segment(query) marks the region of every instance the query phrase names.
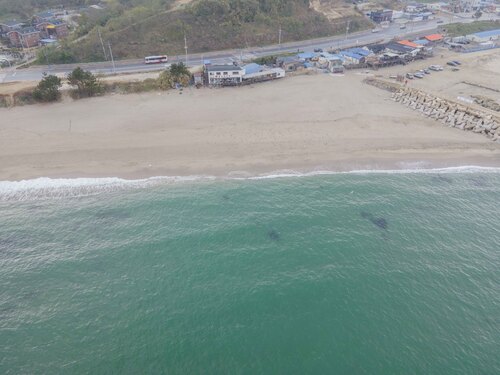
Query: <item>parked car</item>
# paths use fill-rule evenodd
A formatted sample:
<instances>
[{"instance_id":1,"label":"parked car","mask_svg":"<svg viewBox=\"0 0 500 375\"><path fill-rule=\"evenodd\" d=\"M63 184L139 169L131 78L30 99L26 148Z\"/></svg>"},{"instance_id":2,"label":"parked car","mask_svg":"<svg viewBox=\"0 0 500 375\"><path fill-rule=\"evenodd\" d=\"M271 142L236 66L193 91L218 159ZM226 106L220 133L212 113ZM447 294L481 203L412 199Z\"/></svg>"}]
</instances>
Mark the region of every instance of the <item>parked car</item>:
<instances>
[{"instance_id":1,"label":"parked car","mask_svg":"<svg viewBox=\"0 0 500 375\"><path fill-rule=\"evenodd\" d=\"M317 53L322 53L323 51L323 49L319 48L314 49L314 52Z\"/></svg>"},{"instance_id":2,"label":"parked car","mask_svg":"<svg viewBox=\"0 0 500 375\"><path fill-rule=\"evenodd\" d=\"M423 69L423 70L425 74L431 74L430 70L426 68L427 69Z\"/></svg>"},{"instance_id":3,"label":"parked car","mask_svg":"<svg viewBox=\"0 0 500 375\"><path fill-rule=\"evenodd\" d=\"M424 78L424 74L420 73L421 72L417 72L413 74L414 76L415 77L420 79Z\"/></svg>"},{"instance_id":4,"label":"parked car","mask_svg":"<svg viewBox=\"0 0 500 375\"><path fill-rule=\"evenodd\" d=\"M437 19L437 24L441 24L445 22L441 19L439 19L438 21Z\"/></svg>"},{"instance_id":5,"label":"parked car","mask_svg":"<svg viewBox=\"0 0 500 375\"><path fill-rule=\"evenodd\" d=\"M372 29L372 33L376 33L380 32L380 29Z\"/></svg>"},{"instance_id":6,"label":"parked car","mask_svg":"<svg viewBox=\"0 0 500 375\"><path fill-rule=\"evenodd\" d=\"M412 73L407 73L406 76L406 78L411 79L415 78L414 77Z\"/></svg>"},{"instance_id":7,"label":"parked car","mask_svg":"<svg viewBox=\"0 0 500 375\"><path fill-rule=\"evenodd\" d=\"M459 64L456 64L456 63L452 61L448 61L447 64L447 65L452 66L456 66Z\"/></svg>"},{"instance_id":8,"label":"parked car","mask_svg":"<svg viewBox=\"0 0 500 375\"><path fill-rule=\"evenodd\" d=\"M402 25L401 24L400 29L406 29L406 25Z\"/></svg>"},{"instance_id":9,"label":"parked car","mask_svg":"<svg viewBox=\"0 0 500 375\"><path fill-rule=\"evenodd\" d=\"M461 65L461 63L459 61L455 60L451 61L456 65Z\"/></svg>"},{"instance_id":10,"label":"parked car","mask_svg":"<svg viewBox=\"0 0 500 375\"><path fill-rule=\"evenodd\" d=\"M451 69L453 70L451 71L455 71L454 72L461 70L459 68L455 67Z\"/></svg>"},{"instance_id":11,"label":"parked car","mask_svg":"<svg viewBox=\"0 0 500 375\"><path fill-rule=\"evenodd\" d=\"M439 65L433 65L429 66L429 69L433 71L442 71L443 69L443 67Z\"/></svg>"}]
</instances>

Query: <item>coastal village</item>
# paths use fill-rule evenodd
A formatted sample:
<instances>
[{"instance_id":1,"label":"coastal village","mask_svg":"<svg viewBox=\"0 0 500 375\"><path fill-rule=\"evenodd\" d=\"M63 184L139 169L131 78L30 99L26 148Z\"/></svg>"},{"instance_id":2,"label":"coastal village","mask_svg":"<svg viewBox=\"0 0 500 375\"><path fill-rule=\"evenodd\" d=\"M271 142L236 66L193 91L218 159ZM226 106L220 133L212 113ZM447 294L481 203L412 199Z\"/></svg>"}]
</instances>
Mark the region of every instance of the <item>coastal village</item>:
<instances>
[{"instance_id":1,"label":"coastal village","mask_svg":"<svg viewBox=\"0 0 500 375\"><path fill-rule=\"evenodd\" d=\"M377 79L367 79L367 83L393 92L395 100L421 111L428 116L433 116L451 126L484 134L494 141L500 141L499 102L485 95L466 98L464 103L452 103L449 99L442 105L443 100L423 91L419 91L409 82L429 79L445 69L458 74L462 68L461 57L473 52L494 51L500 47L500 28L457 36L448 36L444 27L441 33L413 33L414 37L408 39L396 37L389 41L360 45L356 44L347 48L313 48L309 51L298 51L294 53L285 53L250 59L246 58L235 59L231 64L222 64L203 58L200 65L190 67L191 78L189 85L199 88L204 87L217 88L248 85L283 79L287 76L322 74L342 76L351 72L377 77ZM52 10L34 15L29 24L15 21L1 23L2 36L10 46L30 49L49 44L57 45L58 41L69 35L72 11L64 10ZM499 10L495 3L487 2L408 3L403 11L387 10L373 10L365 14L377 25L371 32L375 34L390 24L396 24L403 30L420 21L434 18L447 12L451 14L461 14L473 12L489 12L495 15ZM451 57L440 64L425 64L426 60L446 55ZM161 63L157 70L169 70L170 66L181 61L177 56L176 62ZM472 102L488 112L466 109ZM384 77L383 68L400 68ZM438 108L442 113L429 107L428 101L439 104ZM174 83L171 87L181 89L187 84Z\"/></svg>"}]
</instances>

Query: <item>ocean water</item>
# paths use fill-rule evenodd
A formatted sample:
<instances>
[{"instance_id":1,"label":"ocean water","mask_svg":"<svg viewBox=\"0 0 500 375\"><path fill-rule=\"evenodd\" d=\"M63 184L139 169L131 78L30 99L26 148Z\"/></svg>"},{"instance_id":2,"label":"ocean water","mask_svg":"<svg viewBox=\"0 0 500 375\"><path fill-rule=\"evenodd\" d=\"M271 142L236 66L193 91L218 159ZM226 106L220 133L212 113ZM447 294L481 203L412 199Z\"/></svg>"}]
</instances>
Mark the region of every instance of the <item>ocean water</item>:
<instances>
[{"instance_id":1,"label":"ocean water","mask_svg":"<svg viewBox=\"0 0 500 375\"><path fill-rule=\"evenodd\" d=\"M500 374L500 172L492 170L452 170L429 173L355 173L249 180L209 180L190 181L152 180L127 183L119 180L42 181L0 184L0 374Z\"/></svg>"}]
</instances>

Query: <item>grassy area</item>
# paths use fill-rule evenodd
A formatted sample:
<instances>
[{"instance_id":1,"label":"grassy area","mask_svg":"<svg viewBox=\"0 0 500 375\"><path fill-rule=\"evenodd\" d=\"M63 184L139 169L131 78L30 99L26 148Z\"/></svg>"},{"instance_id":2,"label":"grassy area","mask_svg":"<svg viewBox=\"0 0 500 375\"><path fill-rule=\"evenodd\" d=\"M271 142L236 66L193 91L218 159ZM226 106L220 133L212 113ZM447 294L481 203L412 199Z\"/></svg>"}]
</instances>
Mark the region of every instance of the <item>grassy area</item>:
<instances>
[{"instance_id":1,"label":"grassy area","mask_svg":"<svg viewBox=\"0 0 500 375\"><path fill-rule=\"evenodd\" d=\"M443 28L450 37L461 36L472 34L478 32L491 30L496 29L500 29L500 21L476 21L471 23L455 23L449 24L443 27Z\"/></svg>"},{"instance_id":2,"label":"grassy area","mask_svg":"<svg viewBox=\"0 0 500 375\"><path fill-rule=\"evenodd\" d=\"M98 26L105 44L111 42L115 59L140 58L148 55L167 54L173 57L184 54L184 37L186 36L190 53L200 53L217 50L234 49L268 45L278 42L279 25L282 31L282 42L301 40L344 33L347 19L341 18L330 21L325 15L309 8L309 0L196 0L182 8L172 8L173 0L112 0L121 4L141 4L127 9L109 7L106 14L82 17L81 24L74 37L78 38L76 43L69 42L61 48L45 51L51 63L104 61L109 51L104 52L97 32ZM343 7L352 8L355 15L349 17L351 32L373 28L370 21L356 11L353 4L349 2L343 2ZM40 55L37 63L46 64L46 55ZM155 3L156 7L144 6L145 3Z\"/></svg>"}]
</instances>

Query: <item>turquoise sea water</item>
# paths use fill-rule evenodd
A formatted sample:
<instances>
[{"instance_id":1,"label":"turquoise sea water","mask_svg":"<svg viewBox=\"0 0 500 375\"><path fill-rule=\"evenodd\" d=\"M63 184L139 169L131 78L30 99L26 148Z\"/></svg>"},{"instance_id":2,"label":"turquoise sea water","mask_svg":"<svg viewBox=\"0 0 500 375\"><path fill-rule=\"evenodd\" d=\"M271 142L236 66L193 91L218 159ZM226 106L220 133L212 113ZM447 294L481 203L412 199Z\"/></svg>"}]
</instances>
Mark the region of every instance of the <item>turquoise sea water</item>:
<instances>
[{"instance_id":1,"label":"turquoise sea water","mask_svg":"<svg viewBox=\"0 0 500 375\"><path fill-rule=\"evenodd\" d=\"M455 173L343 174L280 179L207 181L169 184L160 182L108 188L43 189L15 194L0 190L0 374L500 374L500 172Z\"/></svg>"}]
</instances>

